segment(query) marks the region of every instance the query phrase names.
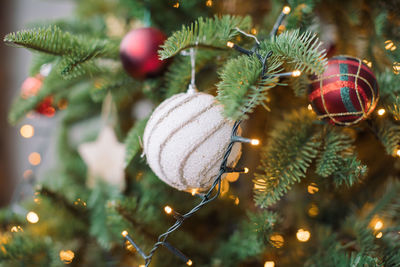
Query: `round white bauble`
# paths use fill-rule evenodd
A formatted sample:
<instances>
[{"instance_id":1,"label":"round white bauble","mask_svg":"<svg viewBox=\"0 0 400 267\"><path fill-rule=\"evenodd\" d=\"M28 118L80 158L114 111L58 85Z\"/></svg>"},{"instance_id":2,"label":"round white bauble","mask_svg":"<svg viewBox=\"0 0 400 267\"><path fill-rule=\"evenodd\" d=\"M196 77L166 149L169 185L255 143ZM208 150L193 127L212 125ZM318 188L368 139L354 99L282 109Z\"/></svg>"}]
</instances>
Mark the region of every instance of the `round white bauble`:
<instances>
[{"instance_id":1,"label":"round white bauble","mask_svg":"<svg viewBox=\"0 0 400 267\"><path fill-rule=\"evenodd\" d=\"M144 154L150 167L159 178L169 185L177 189L189 192L193 190L203 191L211 187L219 172L220 165L229 143L234 122L221 116L222 106L217 103L212 95L198 92L176 94L165 100L155 109L146 126L143 137ZM235 143L226 165L233 168L241 156L241 143Z\"/></svg>"}]
</instances>

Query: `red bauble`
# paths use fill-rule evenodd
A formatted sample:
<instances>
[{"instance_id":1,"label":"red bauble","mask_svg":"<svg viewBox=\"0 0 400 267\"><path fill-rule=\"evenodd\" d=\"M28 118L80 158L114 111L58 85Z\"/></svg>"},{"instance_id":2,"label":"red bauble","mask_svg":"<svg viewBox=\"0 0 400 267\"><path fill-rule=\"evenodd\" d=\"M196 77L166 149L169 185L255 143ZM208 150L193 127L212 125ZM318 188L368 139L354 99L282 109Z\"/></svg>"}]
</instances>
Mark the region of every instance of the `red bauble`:
<instances>
[{"instance_id":1,"label":"red bauble","mask_svg":"<svg viewBox=\"0 0 400 267\"><path fill-rule=\"evenodd\" d=\"M28 77L23 83L21 87L21 97L25 99L36 96L40 90L42 86L44 77L39 74L34 77ZM48 117L51 117L55 115L55 110L56 112L53 102L53 97L49 96L45 98L36 106L35 111L39 113Z\"/></svg>"},{"instance_id":2,"label":"red bauble","mask_svg":"<svg viewBox=\"0 0 400 267\"><path fill-rule=\"evenodd\" d=\"M378 86L375 76L369 67L357 58L346 56L337 56L328 60L328 65L326 70L321 76L312 78L312 82L309 91L309 99L314 110L320 119L326 120L333 124L346 126L354 124L366 118L374 109L377 103L379 97Z\"/></svg>"},{"instance_id":3,"label":"red bauble","mask_svg":"<svg viewBox=\"0 0 400 267\"><path fill-rule=\"evenodd\" d=\"M159 59L158 51L166 39L166 36L159 30L155 28L140 28L130 31L123 39L120 46L120 56L124 69L134 78L142 79L156 76L162 71L165 65L165 62Z\"/></svg>"},{"instance_id":4,"label":"red bauble","mask_svg":"<svg viewBox=\"0 0 400 267\"><path fill-rule=\"evenodd\" d=\"M54 101L52 96L48 96L41 102L39 103L35 109L35 111L39 113L48 117L52 117L54 116L56 111L53 103Z\"/></svg>"}]
</instances>

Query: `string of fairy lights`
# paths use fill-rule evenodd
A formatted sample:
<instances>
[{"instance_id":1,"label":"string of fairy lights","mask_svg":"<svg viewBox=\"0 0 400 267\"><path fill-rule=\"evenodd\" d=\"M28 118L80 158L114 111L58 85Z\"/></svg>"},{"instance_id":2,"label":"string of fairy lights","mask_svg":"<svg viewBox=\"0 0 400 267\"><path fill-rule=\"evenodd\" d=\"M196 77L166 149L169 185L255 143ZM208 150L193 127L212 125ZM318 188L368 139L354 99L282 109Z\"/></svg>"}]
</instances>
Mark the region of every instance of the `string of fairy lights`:
<instances>
[{"instance_id":1,"label":"string of fairy lights","mask_svg":"<svg viewBox=\"0 0 400 267\"><path fill-rule=\"evenodd\" d=\"M248 168L238 169L232 169L227 166L227 160L235 142L248 143L254 145L258 145L260 142L256 139L251 139L243 137L237 135L237 131L241 122L240 120L235 122L232 131L231 140L227 148L220 166L220 171L213 184L207 193L202 195L194 192L194 194L199 195L202 199L200 203L191 210L185 214L181 214L176 211L170 206L165 206L164 211L168 214L173 216L177 221L164 233L162 233L147 256L136 243L126 230L122 231L122 236L135 248L138 253L145 261L145 265L140 265L147 267L151 262L153 256L157 249L163 246L189 266L193 265L193 261L179 250L166 241L169 235L178 229L186 219L192 216L201 208L208 203L216 199L220 195L222 175L229 172L248 172ZM260 77L265 78L268 68L268 58L272 55L272 51L263 57L258 52L258 47L260 43L256 36L244 32L238 28L236 28L237 31L248 37L254 38L256 43L251 51L241 47L232 42L228 42L227 46L236 50L239 52L249 56L255 54L262 64L262 71ZM290 7L286 6L283 9L276 22L271 33L272 36L276 35L279 27L290 11ZM297 235L298 241L306 242L310 237L310 232L299 228ZM300 70L293 70L295 71L277 74L273 76L280 77L290 76L297 77L301 75ZM194 54L193 49L191 49L192 73L192 82L194 79ZM267 261L264 266L274 266L274 262ZM189 86L189 88L194 87L193 82ZM216 192L213 194L215 188Z\"/></svg>"},{"instance_id":2,"label":"string of fairy lights","mask_svg":"<svg viewBox=\"0 0 400 267\"><path fill-rule=\"evenodd\" d=\"M168 205L164 207L165 213L172 216L176 219L176 223L168 229L168 231L161 235L158 241L148 255L143 252L126 230L122 231L122 235L136 250L145 261L145 265L141 265L138 267L148 267L155 252L161 246L166 248L189 266L194 264L192 260L171 244L166 241L168 235L175 231L182 225L183 221L195 214L200 208L218 197L221 191L221 178L222 174L232 172L249 172L248 168L238 169L231 169L226 166L226 159L229 154L234 142L248 143L252 145L259 145L259 140L246 138L236 135L240 121L236 121L232 131L231 142L227 149L219 174L210 190L205 194L194 192L192 194L201 197L201 202L194 208L186 214L181 214ZM23 172L23 176L26 180L33 176L33 168L41 164L42 160L42 155L38 152L31 152L28 157L28 161L32 167ZM289 6L284 6L270 34L272 36L276 35L283 27L282 23L291 10ZM376 239L382 238L383 234L384 221L380 218L376 216L371 221L369 226L374 232ZM26 123L20 127L19 132L22 138L29 139L35 136L36 130L32 124ZM71 264L76 254L71 250L60 250L59 255L60 260L66 264ZM311 237L311 232L304 227L298 229L296 233L296 237L299 242L308 242ZM274 233L269 237L275 247L279 248L283 246L285 241L283 236L278 233ZM40 219L38 214L32 210L26 212L26 219L30 224L34 224L38 223ZM227 42L227 46L247 55L255 54L255 50L249 51L231 42ZM311 203L307 212L310 217L316 217L320 211L315 203ZM307 192L312 195L318 193L319 189L317 183L310 183L307 187ZM391 51L395 51L398 47L390 40L386 40L384 44L385 49ZM301 71L295 70L291 72L276 75L280 77L290 76L297 77L301 75ZM9 228L12 233L19 232L23 232L23 228L19 225L13 225ZM400 74L400 62L393 62L393 71L396 75ZM258 41L256 37L251 34L256 34L256 30L252 29L250 34L237 29L241 33ZM263 267L275 267L275 261L271 260L266 260ZM383 107L376 110L378 116L385 116L386 111ZM86 203L78 198L73 205L79 205L86 206ZM213 6L213 0L207 0L205 4L208 8ZM362 61L370 67L372 66L372 62L365 59ZM400 146L393 154L400 157ZM267 65L268 55L263 60L263 64ZM179 0L172 7L179 8ZM39 205L37 194L34 195L35 201ZM235 203L239 204L239 199L235 199ZM307 109L312 110L311 104ZM214 188L216 192L212 195Z\"/></svg>"}]
</instances>

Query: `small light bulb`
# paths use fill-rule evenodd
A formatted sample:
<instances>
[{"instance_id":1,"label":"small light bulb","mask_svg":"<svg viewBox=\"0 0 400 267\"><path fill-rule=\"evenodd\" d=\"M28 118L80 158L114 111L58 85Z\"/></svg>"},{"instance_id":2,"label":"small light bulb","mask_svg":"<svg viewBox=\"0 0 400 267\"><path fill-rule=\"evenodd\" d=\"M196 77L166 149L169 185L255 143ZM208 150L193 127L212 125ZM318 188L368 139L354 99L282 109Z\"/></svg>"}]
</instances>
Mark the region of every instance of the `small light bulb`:
<instances>
[{"instance_id":1,"label":"small light bulb","mask_svg":"<svg viewBox=\"0 0 400 267\"><path fill-rule=\"evenodd\" d=\"M63 263L68 264L72 263L73 260L75 255L73 251L69 250L63 251L65 250L61 250L59 253L59 255L60 259Z\"/></svg>"},{"instance_id":2,"label":"small light bulb","mask_svg":"<svg viewBox=\"0 0 400 267\"><path fill-rule=\"evenodd\" d=\"M375 225L374 228L376 230L380 230L383 226L383 222L380 220L378 220Z\"/></svg>"},{"instance_id":3,"label":"small light bulb","mask_svg":"<svg viewBox=\"0 0 400 267\"><path fill-rule=\"evenodd\" d=\"M213 5L213 1L211 0L207 0L206 2L206 6L209 7L211 7Z\"/></svg>"},{"instance_id":4,"label":"small light bulb","mask_svg":"<svg viewBox=\"0 0 400 267\"><path fill-rule=\"evenodd\" d=\"M269 237L271 238L269 238L273 246L277 248L281 248L284 244L284 237L282 235L278 234L274 234Z\"/></svg>"},{"instance_id":5,"label":"small light bulb","mask_svg":"<svg viewBox=\"0 0 400 267\"><path fill-rule=\"evenodd\" d=\"M282 10L282 14L283 13L286 15L290 13L291 9L289 6L284 6Z\"/></svg>"},{"instance_id":6,"label":"small light bulb","mask_svg":"<svg viewBox=\"0 0 400 267\"><path fill-rule=\"evenodd\" d=\"M31 211L27 213L26 217L27 221L33 224L37 223L39 221L39 217L38 216L35 212Z\"/></svg>"},{"instance_id":7,"label":"small light bulb","mask_svg":"<svg viewBox=\"0 0 400 267\"><path fill-rule=\"evenodd\" d=\"M396 155L400 157L400 149L397 149L396 154Z\"/></svg>"},{"instance_id":8,"label":"small light bulb","mask_svg":"<svg viewBox=\"0 0 400 267\"><path fill-rule=\"evenodd\" d=\"M123 230L121 234L124 238L125 237L129 234L128 233L125 229L124 232Z\"/></svg>"},{"instance_id":9,"label":"small light bulb","mask_svg":"<svg viewBox=\"0 0 400 267\"><path fill-rule=\"evenodd\" d=\"M36 152L32 152L28 157L28 160L30 164L35 166L40 164L41 160L41 158L40 154Z\"/></svg>"},{"instance_id":10,"label":"small light bulb","mask_svg":"<svg viewBox=\"0 0 400 267\"><path fill-rule=\"evenodd\" d=\"M141 264L143 265L139 265L139 267L145 267L145 265Z\"/></svg>"},{"instance_id":11,"label":"small light bulb","mask_svg":"<svg viewBox=\"0 0 400 267\"><path fill-rule=\"evenodd\" d=\"M244 173L249 173L249 168L245 167L244 169Z\"/></svg>"},{"instance_id":12,"label":"small light bulb","mask_svg":"<svg viewBox=\"0 0 400 267\"><path fill-rule=\"evenodd\" d=\"M167 214L171 214L172 212L172 208L170 206L166 206L165 205L164 210Z\"/></svg>"},{"instance_id":13,"label":"small light bulb","mask_svg":"<svg viewBox=\"0 0 400 267\"><path fill-rule=\"evenodd\" d=\"M192 189L191 192L192 196L195 196L197 194L198 190L196 189Z\"/></svg>"},{"instance_id":14,"label":"small light bulb","mask_svg":"<svg viewBox=\"0 0 400 267\"><path fill-rule=\"evenodd\" d=\"M310 103L307 107L308 110L312 111L312 105Z\"/></svg>"},{"instance_id":15,"label":"small light bulb","mask_svg":"<svg viewBox=\"0 0 400 267\"><path fill-rule=\"evenodd\" d=\"M394 45L393 41L389 40L388 40L384 42L385 46L385 49L388 50L392 51L396 50L397 47Z\"/></svg>"},{"instance_id":16,"label":"small light bulb","mask_svg":"<svg viewBox=\"0 0 400 267\"><path fill-rule=\"evenodd\" d=\"M235 205L239 205L240 201L238 197L236 197L234 201L234 203Z\"/></svg>"},{"instance_id":17,"label":"small light bulb","mask_svg":"<svg viewBox=\"0 0 400 267\"><path fill-rule=\"evenodd\" d=\"M292 77L299 77L301 75L301 71L299 70L294 70L292 73Z\"/></svg>"},{"instance_id":18,"label":"small light bulb","mask_svg":"<svg viewBox=\"0 0 400 267\"><path fill-rule=\"evenodd\" d=\"M251 139L251 145L252 145L256 146L260 144L260 141L257 139Z\"/></svg>"},{"instance_id":19,"label":"small light bulb","mask_svg":"<svg viewBox=\"0 0 400 267\"><path fill-rule=\"evenodd\" d=\"M229 41L228 40L227 45L229 48L233 48L234 47L234 43Z\"/></svg>"},{"instance_id":20,"label":"small light bulb","mask_svg":"<svg viewBox=\"0 0 400 267\"><path fill-rule=\"evenodd\" d=\"M310 238L311 235L309 231L301 229L299 229L296 234L297 239L301 242L307 242Z\"/></svg>"},{"instance_id":21,"label":"small light bulb","mask_svg":"<svg viewBox=\"0 0 400 267\"><path fill-rule=\"evenodd\" d=\"M25 138L29 138L33 137L34 133L34 127L32 125L27 124L23 125L20 129L20 132L21 136Z\"/></svg>"},{"instance_id":22,"label":"small light bulb","mask_svg":"<svg viewBox=\"0 0 400 267\"><path fill-rule=\"evenodd\" d=\"M172 6L175 8L179 8L179 4L180 6L179 2L177 2Z\"/></svg>"},{"instance_id":23,"label":"small light bulb","mask_svg":"<svg viewBox=\"0 0 400 267\"><path fill-rule=\"evenodd\" d=\"M383 235L382 231L381 233L380 231L376 236L377 239L381 238Z\"/></svg>"},{"instance_id":24,"label":"small light bulb","mask_svg":"<svg viewBox=\"0 0 400 267\"><path fill-rule=\"evenodd\" d=\"M307 188L308 193L310 194L314 194L318 192L319 190L319 188L318 188L316 183L311 183Z\"/></svg>"},{"instance_id":25,"label":"small light bulb","mask_svg":"<svg viewBox=\"0 0 400 267\"><path fill-rule=\"evenodd\" d=\"M275 267L275 262L273 261L267 261L264 263L264 267Z\"/></svg>"},{"instance_id":26,"label":"small light bulb","mask_svg":"<svg viewBox=\"0 0 400 267\"><path fill-rule=\"evenodd\" d=\"M382 108L377 111L377 112L379 116L381 116L385 114L386 112L384 108Z\"/></svg>"},{"instance_id":27,"label":"small light bulb","mask_svg":"<svg viewBox=\"0 0 400 267\"><path fill-rule=\"evenodd\" d=\"M192 260L189 259L186 263L188 266L192 266L193 263Z\"/></svg>"}]
</instances>

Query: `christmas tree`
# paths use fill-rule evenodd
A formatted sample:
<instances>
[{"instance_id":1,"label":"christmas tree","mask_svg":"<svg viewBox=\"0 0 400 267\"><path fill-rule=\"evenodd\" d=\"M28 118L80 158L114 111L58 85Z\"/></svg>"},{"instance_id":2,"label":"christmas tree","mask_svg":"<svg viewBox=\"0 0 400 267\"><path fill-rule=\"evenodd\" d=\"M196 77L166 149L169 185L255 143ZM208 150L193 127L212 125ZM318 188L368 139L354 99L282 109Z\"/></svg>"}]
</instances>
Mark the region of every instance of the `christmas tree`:
<instances>
[{"instance_id":1,"label":"christmas tree","mask_svg":"<svg viewBox=\"0 0 400 267\"><path fill-rule=\"evenodd\" d=\"M399 181L400 133L399 43L400 7L396 0L365 1L273 0L269 1L221 0L162 1L156 0L77 0L76 17L47 23L38 22L29 29L8 34L4 39L7 44L31 50L34 56L28 77L9 113L10 124L18 125L32 113L59 117L57 151L57 163L46 175L35 180L34 192L1 211L1 234L0 257L2 266L197 266L400 266L400 185ZM23 135L32 136L32 128L26 126L20 130ZM39 163L41 154L30 157L32 165Z\"/></svg>"}]
</instances>

